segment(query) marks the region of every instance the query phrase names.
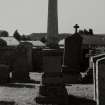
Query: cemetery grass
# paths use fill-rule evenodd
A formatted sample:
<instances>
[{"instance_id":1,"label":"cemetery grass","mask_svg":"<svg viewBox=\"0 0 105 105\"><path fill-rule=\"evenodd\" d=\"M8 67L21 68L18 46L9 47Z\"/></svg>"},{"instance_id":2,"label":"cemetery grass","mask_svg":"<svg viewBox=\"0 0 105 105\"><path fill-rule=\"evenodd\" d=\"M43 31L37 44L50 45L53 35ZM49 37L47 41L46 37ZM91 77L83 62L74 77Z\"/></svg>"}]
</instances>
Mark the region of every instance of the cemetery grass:
<instances>
[{"instance_id":1,"label":"cemetery grass","mask_svg":"<svg viewBox=\"0 0 105 105\"><path fill-rule=\"evenodd\" d=\"M40 105L35 102L35 97L38 95L39 89L40 84L36 82L37 83L14 83L14 85L12 84L7 84L9 85L3 84L5 85L0 85L0 105ZM75 96L88 99L93 100L93 84L87 84L89 85L84 84L83 86L83 84L79 84L79 85L76 84L71 86L66 86L67 90L69 94ZM36 80L34 81L40 81L41 83L41 74L39 73L31 73L30 75L32 79ZM88 105L87 103L86 105Z\"/></svg>"}]
</instances>

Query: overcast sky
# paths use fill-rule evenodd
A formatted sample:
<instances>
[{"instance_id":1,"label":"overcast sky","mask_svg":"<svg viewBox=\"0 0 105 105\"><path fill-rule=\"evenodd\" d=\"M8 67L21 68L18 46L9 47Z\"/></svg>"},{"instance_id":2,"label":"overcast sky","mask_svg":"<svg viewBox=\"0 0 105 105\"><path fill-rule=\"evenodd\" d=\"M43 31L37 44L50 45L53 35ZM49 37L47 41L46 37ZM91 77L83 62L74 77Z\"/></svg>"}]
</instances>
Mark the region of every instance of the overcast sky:
<instances>
[{"instance_id":1,"label":"overcast sky","mask_svg":"<svg viewBox=\"0 0 105 105\"><path fill-rule=\"evenodd\" d=\"M14 30L18 29L20 33L24 34L44 32L47 32L47 28L48 4L48 0L0 0L0 29L4 29L8 31L10 34L11 36L14 31ZM81 29L87 28L93 28L94 32L97 33L105 33L105 0L58 0L58 12L59 26L59 33L73 33L74 31L73 27L75 23L79 24Z\"/></svg>"}]
</instances>

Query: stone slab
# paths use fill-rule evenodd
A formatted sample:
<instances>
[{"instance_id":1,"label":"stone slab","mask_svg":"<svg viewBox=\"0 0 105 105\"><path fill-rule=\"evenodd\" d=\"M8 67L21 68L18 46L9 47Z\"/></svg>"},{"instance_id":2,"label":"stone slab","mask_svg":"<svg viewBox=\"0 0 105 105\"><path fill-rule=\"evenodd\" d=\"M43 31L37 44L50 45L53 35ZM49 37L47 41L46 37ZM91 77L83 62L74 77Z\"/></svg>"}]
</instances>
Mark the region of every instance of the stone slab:
<instances>
[{"instance_id":1,"label":"stone slab","mask_svg":"<svg viewBox=\"0 0 105 105\"><path fill-rule=\"evenodd\" d=\"M105 58L101 58L103 59L99 59L96 63L96 97L97 105L105 105Z\"/></svg>"}]
</instances>

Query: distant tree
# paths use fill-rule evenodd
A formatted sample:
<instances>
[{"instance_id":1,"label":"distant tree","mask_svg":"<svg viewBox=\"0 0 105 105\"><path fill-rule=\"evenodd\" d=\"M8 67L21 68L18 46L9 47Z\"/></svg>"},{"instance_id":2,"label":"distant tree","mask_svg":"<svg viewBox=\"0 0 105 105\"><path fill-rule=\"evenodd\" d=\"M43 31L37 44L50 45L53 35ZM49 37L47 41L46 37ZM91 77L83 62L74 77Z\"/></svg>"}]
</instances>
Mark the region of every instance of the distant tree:
<instances>
[{"instance_id":1,"label":"distant tree","mask_svg":"<svg viewBox=\"0 0 105 105\"><path fill-rule=\"evenodd\" d=\"M17 30L16 30L13 35L16 39L20 41L21 40L21 36Z\"/></svg>"},{"instance_id":2,"label":"distant tree","mask_svg":"<svg viewBox=\"0 0 105 105\"><path fill-rule=\"evenodd\" d=\"M44 43L48 42L46 41L48 40L44 37L42 37L40 41Z\"/></svg>"},{"instance_id":3,"label":"distant tree","mask_svg":"<svg viewBox=\"0 0 105 105\"><path fill-rule=\"evenodd\" d=\"M89 34L92 35L93 35L93 29L89 29Z\"/></svg>"},{"instance_id":4,"label":"distant tree","mask_svg":"<svg viewBox=\"0 0 105 105\"><path fill-rule=\"evenodd\" d=\"M80 34L91 35L95 34L93 33L93 29L90 28L89 30L85 29L83 30L79 30L79 32L78 33Z\"/></svg>"},{"instance_id":5,"label":"distant tree","mask_svg":"<svg viewBox=\"0 0 105 105\"><path fill-rule=\"evenodd\" d=\"M22 35L21 38L21 40L26 41L27 39L28 38L24 35Z\"/></svg>"},{"instance_id":6,"label":"distant tree","mask_svg":"<svg viewBox=\"0 0 105 105\"><path fill-rule=\"evenodd\" d=\"M7 46L7 42L4 40L0 39L0 47L6 47Z\"/></svg>"},{"instance_id":7,"label":"distant tree","mask_svg":"<svg viewBox=\"0 0 105 105\"><path fill-rule=\"evenodd\" d=\"M9 35L7 31L1 31L0 33L0 37L8 37Z\"/></svg>"},{"instance_id":8,"label":"distant tree","mask_svg":"<svg viewBox=\"0 0 105 105\"><path fill-rule=\"evenodd\" d=\"M79 34L84 34L84 31L83 30L79 30Z\"/></svg>"},{"instance_id":9,"label":"distant tree","mask_svg":"<svg viewBox=\"0 0 105 105\"><path fill-rule=\"evenodd\" d=\"M84 34L88 35L89 33L87 29L84 29Z\"/></svg>"}]
</instances>

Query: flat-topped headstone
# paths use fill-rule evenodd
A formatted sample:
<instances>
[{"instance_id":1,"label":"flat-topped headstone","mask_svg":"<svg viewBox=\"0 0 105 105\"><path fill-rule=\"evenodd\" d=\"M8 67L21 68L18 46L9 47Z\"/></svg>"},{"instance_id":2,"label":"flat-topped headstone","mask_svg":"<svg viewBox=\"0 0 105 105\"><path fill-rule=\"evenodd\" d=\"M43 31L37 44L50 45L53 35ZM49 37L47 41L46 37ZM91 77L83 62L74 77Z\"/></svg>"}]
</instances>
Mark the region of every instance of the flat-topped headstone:
<instances>
[{"instance_id":1,"label":"flat-topped headstone","mask_svg":"<svg viewBox=\"0 0 105 105\"><path fill-rule=\"evenodd\" d=\"M28 43L24 42L26 43L21 43L17 48L15 54L14 52L14 56L13 61L14 59L13 63L14 61L13 66L14 69L12 73L12 78L16 80L29 80L30 79L29 74L29 73L31 70L29 69L32 69L32 45L29 43Z\"/></svg>"}]
</instances>

